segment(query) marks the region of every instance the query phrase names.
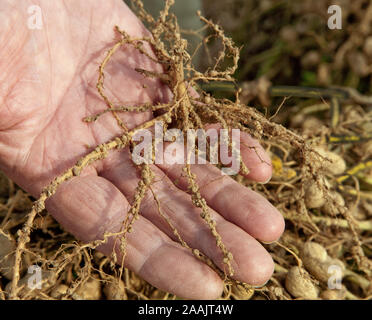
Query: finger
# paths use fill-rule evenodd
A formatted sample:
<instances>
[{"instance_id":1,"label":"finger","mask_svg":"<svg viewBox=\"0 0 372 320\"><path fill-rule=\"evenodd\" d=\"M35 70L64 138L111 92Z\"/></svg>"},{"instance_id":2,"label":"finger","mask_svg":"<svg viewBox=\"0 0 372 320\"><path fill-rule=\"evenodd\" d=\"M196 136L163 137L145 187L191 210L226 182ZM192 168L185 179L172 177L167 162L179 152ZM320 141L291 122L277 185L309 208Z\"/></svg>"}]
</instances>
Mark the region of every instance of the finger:
<instances>
[{"instance_id":1,"label":"finger","mask_svg":"<svg viewBox=\"0 0 372 320\"><path fill-rule=\"evenodd\" d=\"M222 261L223 257L221 252L216 245L216 240L209 228L200 216L201 211L192 204L190 195L175 187L169 178L156 166L152 166L155 177L151 187L159 202L161 212L171 219L172 224L181 235L184 241L192 247L200 250L209 257L222 269L226 267ZM216 223L216 227L222 238L223 242L234 257L233 267L235 271L234 278L248 283L252 285L261 285L269 279L273 271L273 262L271 257L263 247L251 236L237 226L227 221L214 210L208 209ZM128 153L116 154L116 161L112 161L100 175L108 179L120 189L128 199L132 199L139 180L139 174L134 168L130 171L129 167L134 165L130 163ZM172 230L159 213L159 209L152 193L148 192L141 206L141 214L157 226L175 240L177 239Z\"/></svg>"},{"instance_id":2,"label":"finger","mask_svg":"<svg viewBox=\"0 0 372 320\"><path fill-rule=\"evenodd\" d=\"M145 218L141 217L133 225L133 232L128 234L127 241L127 254L125 260L125 265L151 284L163 290L186 298L197 299L215 299L222 293L223 285L217 274L204 264L199 261L188 251L173 241ZM118 232L129 208L129 204L121 192L111 183L105 179L94 175L74 178L70 181L61 185L56 193L47 203L47 209L64 227L78 238L86 242L102 238L105 232ZM110 237L108 243L99 247L106 255L110 255L114 246L114 238ZM121 250L117 248L118 261L121 261Z\"/></svg>"},{"instance_id":3,"label":"finger","mask_svg":"<svg viewBox=\"0 0 372 320\"><path fill-rule=\"evenodd\" d=\"M272 166L270 157L264 149L257 140L253 138L248 134L242 131L239 131L240 137L240 153L243 161L246 166L249 170L249 174L245 175L248 179L258 182L262 183L266 183L270 179L272 175ZM205 127L205 130L212 129L220 130L223 127L219 124L210 124Z\"/></svg>"},{"instance_id":4,"label":"finger","mask_svg":"<svg viewBox=\"0 0 372 320\"><path fill-rule=\"evenodd\" d=\"M265 242L271 242L275 241L280 237L284 230L284 219L278 210L266 200L263 196L240 184L227 175L223 175L219 169L210 164L202 165L196 164L192 166L192 171L196 176L196 180L200 188L201 195L205 198L209 206L219 213L227 220L239 226L255 238ZM172 180L177 182L177 186L183 190L188 190L188 181L182 170L183 165L169 165L164 164L158 165Z\"/></svg>"},{"instance_id":5,"label":"finger","mask_svg":"<svg viewBox=\"0 0 372 320\"><path fill-rule=\"evenodd\" d=\"M248 134L244 132L240 132L241 138L241 152L242 160L249 170L249 174L245 176L252 180L257 182L264 183L268 182L271 178L272 174L272 167L271 160L268 154L257 140L253 138Z\"/></svg>"}]
</instances>

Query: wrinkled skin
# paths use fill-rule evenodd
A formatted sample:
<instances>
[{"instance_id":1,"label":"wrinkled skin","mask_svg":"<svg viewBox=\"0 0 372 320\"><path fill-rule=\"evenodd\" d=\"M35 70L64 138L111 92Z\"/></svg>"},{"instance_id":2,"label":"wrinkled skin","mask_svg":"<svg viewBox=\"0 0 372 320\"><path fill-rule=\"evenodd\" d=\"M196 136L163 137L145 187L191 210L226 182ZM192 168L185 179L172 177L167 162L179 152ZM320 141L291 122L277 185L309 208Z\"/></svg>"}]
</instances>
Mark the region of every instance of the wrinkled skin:
<instances>
[{"instance_id":1,"label":"wrinkled skin","mask_svg":"<svg viewBox=\"0 0 372 320\"><path fill-rule=\"evenodd\" d=\"M89 124L82 122L82 118L105 109L105 105L96 92L97 69L107 50L115 42L114 24L135 37L147 32L142 24L121 0L27 1L2 0L0 4L0 91L0 168L19 185L37 198L43 187L97 145L114 137L121 131L111 114L107 113L94 123ZM264 284L271 276L274 266L272 258L258 241L269 242L277 240L283 232L284 222L279 212L262 196L240 185L211 165L194 165L192 171L197 174L202 195L206 200L224 242L234 257L235 278L256 286ZM105 231L117 231L126 214L139 178L139 171L133 166L127 151L112 152L107 159L100 161L85 169L82 175L62 184L55 195L47 201L47 209L66 229L84 242L100 238ZM141 207L141 217L135 223L133 232L129 234L125 266L134 271L153 285L182 297L198 299L215 299L221 294L224 285L216 273L199 261L177 242L172 232L160 217L152 196L148 194ZM186 192L187 183L181 176L181 166L162 166L152 166L156 176L153 187L165 213L170 217L186 242L209 256L222 268L222 255L215 245L215 241ZM108 66L105 81L106 92L114 101L134 104L151 101L156 102L169 100L168 90L158 80L146 78L133 70L134 66L161 72L161 67L156 65L133 49L126 47L118 52ZM245 163L252 170L247 178L264 183L272 176L269 157L254 139L242 134L242 152ZM33 3L42 8L43 25L41 30L30 30L26 25L31 14L26 10ZM120 115L128 127L133 128L153 116L149 113ZM100 248L105 254L110 254L113 244L112 240ZM256 146L257 153L247 146ZM177 187L172 183L177 180Z\"/></svg>"}]
</instances>

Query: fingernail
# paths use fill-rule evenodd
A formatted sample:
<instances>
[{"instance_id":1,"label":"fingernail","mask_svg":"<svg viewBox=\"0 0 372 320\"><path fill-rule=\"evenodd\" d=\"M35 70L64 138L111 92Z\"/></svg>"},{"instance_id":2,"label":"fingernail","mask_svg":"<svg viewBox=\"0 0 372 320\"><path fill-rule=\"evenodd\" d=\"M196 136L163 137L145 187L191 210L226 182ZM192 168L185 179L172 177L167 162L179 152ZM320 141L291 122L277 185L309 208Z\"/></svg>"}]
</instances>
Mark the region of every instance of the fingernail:
<instances>
[{"instance_id":1,"label":"fingernail","mask_svg":"<svg viewBox=\"0 0 372 320\"><path fill-rule=\"evenodd\" d=\"M265 181L260 183L262 184L266 184L270 181L272 177L271 176Z\"/></svg>"},{"instance_id":2,"label":"fingernail","mask_svg":"<svg viewBox=\"0 0 372 320\"><path fill-rule=\"evenodd\" d=\"M281 236L279 238L273 241L267 242L269 241L263 241L261 240L260 242L267 245L275 243L280 240Z\"/></svg>"},{"instance_id":3,"label":"fingernail","mask_svg":"<svg viewBox=\"0 0 372 320\"><path fill-rule=\"evenodd\" d=\"M267 280L264 284L256 286L252 286L253 288L258 289L264 287L270 280L271 279Z\"/></svg>"}]
</instances>

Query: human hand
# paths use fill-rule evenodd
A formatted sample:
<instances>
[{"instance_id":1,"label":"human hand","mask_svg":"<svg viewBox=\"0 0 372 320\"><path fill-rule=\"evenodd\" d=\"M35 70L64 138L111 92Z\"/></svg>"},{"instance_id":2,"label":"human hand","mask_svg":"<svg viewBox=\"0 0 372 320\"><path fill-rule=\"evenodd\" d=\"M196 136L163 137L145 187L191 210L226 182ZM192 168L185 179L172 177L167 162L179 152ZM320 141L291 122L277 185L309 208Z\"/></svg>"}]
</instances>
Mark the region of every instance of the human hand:
<instances>
[{"instance_id":1,"label":"human hand","mask_svg":"<svg viewBox=\"0 0 372 320\"><path fill-rule=\"evenodd\" d=\"M0 27L2 36L0 40L1 66L0 109L0 169L33 196L38 197L43 187L97 145L111 139L121 133L115 120L109 112L94 123L84 123L81 119L108 108L96 92L97 70L105 51L115 42L113 26L117 25L132 36L139 36L147 32L134 14L119 0L98 1L92 0L76 0L72 2L39 0L33 2L42 9L43 25L41 30L30 30L27 26L29 1L3 0L0 5ZM227 176L222 176L218 169L211 165L193 165L192 170L198 177L201 193L206 200L226 247L234 256L234 278L255 285L261 285L269 279L273 271L273 260L258 241L271 242L277 240L283 231L284 221L280 213L262 196L239 184ZM66 229L84 242L102 238L103 232L118 230L128 211L135 189L140 178L127 150L110 154L105 160L94 163L83 171L81 175L61 185L55 195L47 201L47 209ZM172 232L158 214L153 197L149 195L142 203L140 219L136 221L132 233L128 234L125 265L156 287L186 298L205 299L217 298L222 292L222 281L213 270L199 261L177 242ZM192 205L185 181L181 176L181 166L151 165L156 175L152 188L161 202L163 211L169 216L185 241L210 257L223 269L222 256L209 229L200 218L199 209ZM108 93L118 101L134 104L165 101L170 97L167 88L155 79L147 78L133 70L139 68L161 72L161 68L132 48L127 47L116 53L106 70L105 86ZM269 157L254 139L242 133L242 158L251 172L247 177L262 183L271 177L271 169ZM133 128L151 118L152 114L148 112L139 114L128 113L120 115L128 128ZM113 239L99 249L109 256L112 249Z\"/></svg>"}]
</instances>

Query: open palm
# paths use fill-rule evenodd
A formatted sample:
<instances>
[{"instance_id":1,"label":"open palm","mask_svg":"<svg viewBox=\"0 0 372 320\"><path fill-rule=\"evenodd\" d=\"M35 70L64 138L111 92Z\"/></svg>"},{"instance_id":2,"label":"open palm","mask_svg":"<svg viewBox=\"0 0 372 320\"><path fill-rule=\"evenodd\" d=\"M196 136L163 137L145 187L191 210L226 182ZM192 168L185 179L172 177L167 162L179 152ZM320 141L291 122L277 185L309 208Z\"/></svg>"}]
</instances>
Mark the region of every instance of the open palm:
<instances>
[{"instance_id":1,"label":"open palm","mask_svg":"<svg viewBox=\"0 0 372 320\"><path fill-rule=\"evenodd\" d=\"M43 21L42 29L30 29L27 23L30 16L28 1L3 0L0 5L0 69L0 169L27 191L37 197L43 187L99 144L116 136L121 131L112 115L107 113L94 123L84 123L81 119L107 108L96 91L97 69L106 51L115 41L114 24L135 37L147 31L121 0L34 1L41 9ZM253 285L261 285L269 279L274 269L271 257L257 240L268 242L274 241L283 233L284 224L282 216L265 198L220 173L213 165L194 165L192 171L197 174L202 195L206 200L226 247L233 253L235 278ZM47 209L66 229L85 242L101 238L105 231L117 231L126 215L140 177L138 171L131 162L128 150L111 153L108 158L85 169L82 175L62 184L56 194L47 201ZM149 193L141 207L141 215L128 239L126 266L157 287L186 298L217 298L222 292L222 282L214 271L199 261L177 242L171 230L159 215L153 198ZM223 269L222 255L216 247L215 240L201 219L198 209L193 206L187 191L187 182L182 176L182 165L169 166L152 166L157 178L152 186L160 202L163 210L171 219L185 241L210 257ZM134 71L135 67L151 70L162 71L160 67L133 49L126 47L117 52L107 68L105 83L106 92L114 101L131 104L169 100L169 92L158 80L146 78ZM245 163L250 170L249 179L263 182L271 177L271 169L268 157L255 140L244 134L242 152ZM129 114L120 116L128 127L132 128L151 118L151 113ZM100 248L105 254L110 254L113 244L112 240ZM257 146L256 151L245 146Z\"/></svg>"}]
</instances>

